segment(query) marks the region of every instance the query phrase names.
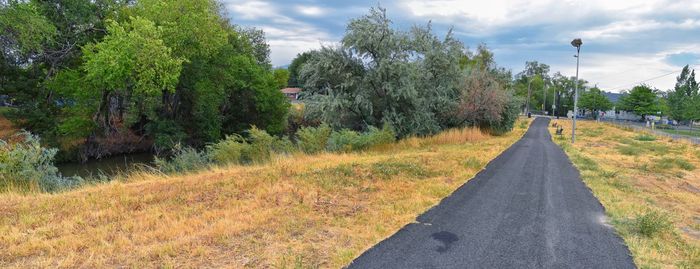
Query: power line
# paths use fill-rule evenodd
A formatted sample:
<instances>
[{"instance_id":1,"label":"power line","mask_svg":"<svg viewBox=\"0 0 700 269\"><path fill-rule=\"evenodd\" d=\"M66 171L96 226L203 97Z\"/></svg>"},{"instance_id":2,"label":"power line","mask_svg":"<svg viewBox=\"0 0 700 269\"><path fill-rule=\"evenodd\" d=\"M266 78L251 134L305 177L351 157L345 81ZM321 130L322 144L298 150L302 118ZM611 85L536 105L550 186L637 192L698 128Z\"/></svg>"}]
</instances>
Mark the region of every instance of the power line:
<instances>
[{"instance_id":1,"label":"power line","mask_svg":"<svg viewBox=\"0 0 700 269\"><path fill-rule=\"evenodd\" d=\"M654 77L640 81L632 83L630 83L622 85L609 89L611 91L616 90L627 87L627 86L636 85L637 85L654 80L673 74L677 73L682 72L683 69L679 69L681 70L676 70L665 74ZM692 67L689 66L690 69L694 69L695 67L696 66Z\"/></svg>"}]
</instances>

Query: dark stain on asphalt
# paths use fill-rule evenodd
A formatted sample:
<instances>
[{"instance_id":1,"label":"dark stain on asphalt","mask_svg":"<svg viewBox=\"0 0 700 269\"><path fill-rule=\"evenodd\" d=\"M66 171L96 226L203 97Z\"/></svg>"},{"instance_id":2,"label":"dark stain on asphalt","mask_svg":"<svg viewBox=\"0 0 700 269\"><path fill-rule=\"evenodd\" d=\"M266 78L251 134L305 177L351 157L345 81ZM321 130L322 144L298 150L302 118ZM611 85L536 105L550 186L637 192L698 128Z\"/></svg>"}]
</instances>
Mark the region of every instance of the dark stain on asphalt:
<instances>
[{"instance_id":1,"label":"dark stain on asphalt","mask_svg":"<svg viewBox=\"0 0 700 269\"><path fill-rule=\"evenodd\" d=\"M459 240L457 235L454 234L446 231L442 231L440 232L434 233L430 236L435 240L439 241L444 245L439 247L436 250L441 253L446 252L450 248L453 243Z\"/></svg>"}]
</instances>

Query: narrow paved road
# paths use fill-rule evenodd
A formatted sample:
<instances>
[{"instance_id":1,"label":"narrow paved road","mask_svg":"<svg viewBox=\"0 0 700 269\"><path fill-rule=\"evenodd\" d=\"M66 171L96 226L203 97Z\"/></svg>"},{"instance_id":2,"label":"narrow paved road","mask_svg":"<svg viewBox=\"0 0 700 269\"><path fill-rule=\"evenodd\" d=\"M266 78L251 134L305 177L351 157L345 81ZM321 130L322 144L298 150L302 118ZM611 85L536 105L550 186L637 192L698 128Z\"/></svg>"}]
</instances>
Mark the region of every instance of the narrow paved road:
<instances>
[{"instance_id":1,"label":"narrow paved road","mask_svg":"<svg viewBox=\"0 0 700 269\"><path fill-rule=\"evenodd\" d=\"M581 180L578 172L561 149L551 141L547 128L549 119L537 118L523 138L491 162L482 172L436 206L419 216L415 223L407 225L395 234L367 251L350 264L349 268L635 268L627 248L611 227L604 223L604 209Z\"/></svg>"}]
</instances>

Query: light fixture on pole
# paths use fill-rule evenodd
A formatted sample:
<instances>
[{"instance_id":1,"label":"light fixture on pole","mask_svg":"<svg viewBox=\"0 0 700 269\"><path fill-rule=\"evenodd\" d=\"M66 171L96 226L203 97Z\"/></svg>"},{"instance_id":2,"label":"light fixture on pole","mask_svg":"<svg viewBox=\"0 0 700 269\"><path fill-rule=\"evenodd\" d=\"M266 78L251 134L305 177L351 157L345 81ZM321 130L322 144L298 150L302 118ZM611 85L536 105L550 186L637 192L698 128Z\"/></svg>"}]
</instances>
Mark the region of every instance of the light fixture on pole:
<instances>
[{"instance_id":1,"label":"light fixture on pole","mask_svg":"<svg viewBox=\"0 0 700 269\"><path fill-rule=\"evenodd\" d=\"M571 43L572 46L576 47L577 51L577 54L573 56L576 57L577 61L576 72L575 86L574 101L573 122L572 127L572 144L575 143L575 134L576 126L577 112L578 106L577 108L578 96L578 80L579 70L580 52L580 48L582 44L582 40L579 38L575 38Z\"/></svg>"}]
</instances>

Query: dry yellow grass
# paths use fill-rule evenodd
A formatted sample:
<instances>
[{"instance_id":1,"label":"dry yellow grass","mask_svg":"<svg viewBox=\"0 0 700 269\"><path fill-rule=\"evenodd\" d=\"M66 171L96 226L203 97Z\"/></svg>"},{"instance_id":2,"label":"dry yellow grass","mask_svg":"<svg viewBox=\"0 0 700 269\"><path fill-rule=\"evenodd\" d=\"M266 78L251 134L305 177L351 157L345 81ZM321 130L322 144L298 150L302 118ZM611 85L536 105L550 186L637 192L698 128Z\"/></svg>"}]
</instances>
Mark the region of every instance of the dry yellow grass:
<instances>
[{"instance_id":1,"label":"dry yellow grass","mask_svg":"<svg viewBox=\"0 0 700 269\"><path fill-rule=\"evenodd\" d=\"M625 241L632 253L636 264L641 268L700 268L700 151L697 146L684 142L675 141L602 123L583 121L578 124L577 141L572 147L570 140L570 121L561 120L569 136L561 138L553 137L563 147L573 162L580 170L584 181L591 189L605 207L611 222ZM549 129L554 134L554 128Z\"/></svg>"},{"instance_id":2,"label":"dry yellow grass","mask_svg":"<svg viewBox=\"0 0 700 269\"><path fill-rule=\"evenodd\" d=\"M18 131L18 130L7 118L2 115L1 110L0 112L0 139L7 139Z\"/></svg>"},{"instance_id":3,"label":"dry yellow grass","mask_svg":"<svg viewBox=\"0 0 700 269\"><path fill-rule=\"evenodd\" d=\"M508 135L492 137L477 131L452 131L430 138L412 138L390 146L384 146L364 153L305 155L280 157L266 165L222 167L182 176L165 176L146 173L136 174L119 181L58 194L39 194L33 195L1 194L0 202L0 267L82 267L86 268L103 267L248 267L265 268L314 267L335 268L344 266L363 251L390 235L448 195L474 175L487 163L521 137L527 125L523 124Z\"/></svg>"}]
</instances>

